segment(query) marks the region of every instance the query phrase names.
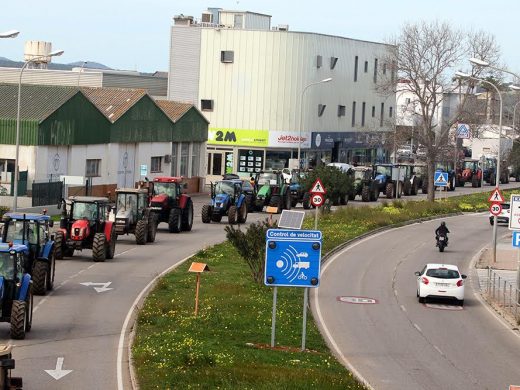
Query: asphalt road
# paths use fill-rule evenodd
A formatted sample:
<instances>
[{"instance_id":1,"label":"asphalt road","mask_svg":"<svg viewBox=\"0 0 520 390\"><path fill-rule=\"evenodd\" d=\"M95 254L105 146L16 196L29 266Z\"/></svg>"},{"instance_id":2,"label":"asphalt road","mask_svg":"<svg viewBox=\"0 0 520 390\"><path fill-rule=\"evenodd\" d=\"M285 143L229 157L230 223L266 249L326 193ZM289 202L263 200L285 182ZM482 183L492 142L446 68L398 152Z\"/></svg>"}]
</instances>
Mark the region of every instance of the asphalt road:
<instances>
[{"instance_id":1,"label":"asphalt road","mask_svg":"<svg viewBox=\"0 0 520 390\"><path fill-rule=\"evenodd\" d=\"M450 232L450 245L443 254L435 247L434 234L438 221L426 222L387 231L360 241L331 258L322 269L320 288L313 291L312 302L314 317L321 323L322 331L343 363L358 373L375 389L436 389L507 389L512 384L520 385L520 338L518 332L507 328L476 296L477 283L475 270L470 267L470 260L491 238L491 230L486 214L473 214L446 219ZM416 295L416 278L413 272L421 270L427 262L442 262L457 264L462 272L467 274L464 309L446 302L430 302L425 305L419 304ZM364 297L374 299L377 303L345 303L352 300L344 297Z\"/></svg>"},{"instance_id":2,"label":"asphalt road","mask_svg":"<svg viewBox=\"0 0 520 390\"><path fill-rule=\"evenodd\" d=\"M200 221L200 207L208 200L207 196L193 197L195 206L195 219L193 231L188 233L174 234L167 233L165 224L161 224L155 243L144 246L136 246L133 236L120 237L116 247L116 257L103 263L93 263L90 251L79 252L72 258L57 262L55 285L55 290L47 297L35 297L35 310L32 330L24 341L13 341L16 364L14 375L23 377L25 389L107 389L130 388L126 347L128 340L126 332L120 339L124 322L131 326L132 322L127 315L137 297L153 278L200 249L225 240L224 223L204 225ZM9 324L0 323L0 341L9 342ZM249 214L248 222L266 218L266 214ZM467 187L449 195L476 191ZM367 204L359 201L349 202L349 207ZM61 365L61 370L49 374L44 370L54 370ZM118 363L118 352L122 360ZM62 378L55 379L50 374L57 376ZM118 376L118 366L122 369ZM89 282L95 285L82 285ZM102 289L98 293L95 288Z\"/></svg>"}]
</instances>

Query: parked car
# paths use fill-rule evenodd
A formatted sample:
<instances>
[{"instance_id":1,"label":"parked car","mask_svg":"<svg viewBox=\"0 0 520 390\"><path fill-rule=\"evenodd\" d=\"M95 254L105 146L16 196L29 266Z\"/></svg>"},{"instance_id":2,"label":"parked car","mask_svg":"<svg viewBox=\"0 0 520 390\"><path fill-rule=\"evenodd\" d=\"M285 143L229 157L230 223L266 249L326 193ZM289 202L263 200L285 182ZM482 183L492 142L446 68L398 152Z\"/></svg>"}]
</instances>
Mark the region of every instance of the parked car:
<instances>
[{"instance_id":1,"label":"parked car","mask_svg":"<svg viewBox=\"0 0 520 390\"><path fill-rule=\"evenodd\" d=\"M455 265L430 263L425 265L421 271L415 272L417 279L417 296L420 303L424 303L426 299L456 299L461 306L464 304L464 280L467 276L460 273L459 268Z\"/></svg>"},{"instance_id":2,"label":"parked car","mask_svg":"<svg viewBox=\"0 0 520 390\"><path fill-rule=\"evenodd\" d=\"M497 223L501 223L502 222L508 224L509 224L510 208L510 204L509 202L505 202L501 204L502 208L501 212L500 213L497 217ZM494 217L490 212L489 214L489 219L490 225L494 225Z\"/></svg>"}]
</instances>

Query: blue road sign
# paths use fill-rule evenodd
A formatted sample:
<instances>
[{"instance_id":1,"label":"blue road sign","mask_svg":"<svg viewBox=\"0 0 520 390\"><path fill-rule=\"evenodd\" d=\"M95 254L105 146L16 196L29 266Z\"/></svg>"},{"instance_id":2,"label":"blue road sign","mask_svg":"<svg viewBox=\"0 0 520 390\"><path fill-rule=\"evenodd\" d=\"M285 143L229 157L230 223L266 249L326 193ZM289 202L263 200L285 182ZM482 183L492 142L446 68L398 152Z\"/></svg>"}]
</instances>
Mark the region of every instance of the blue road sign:
<instances>
[{"instance_id":1,"label":"blue road sign","mask_svg":"<svg viewBox=\"0 0 520 390\"><path fill-rule=\"evenodd\" d=\"M515 247L520 247L520 231L513 231L512 234L512 245Z\"/></svg>"},{"instance_id":2,"label":"blue road sign","mask_svg":"<svg viewBox=\"0 0 520 390\"><path fill-rule=\"evenodd\" d=\"M434 186L443 187L447 187L448 185L448 173L446 172L436 171L434 174Z\"/></svg>"},{"instance_id":3,"label":"blue road sign","mask_svg":"<svg viewBox=\"0 0 520 390\"><path fill-rule=\"evenodd\" d=\"M270 286L305 287L318 287L320 278L322 235L320 231L302 230L274 229L269 229L266 236L266 254L264 278L265 285Z\"/></svg>"},{"instance_id":4,"label":"blue road sign","mask_svg":"<svg viewBox=\"0 0 520 390\"><path fill-rule=\"evenodd\" d=\"M471 138L470 129L468 125L466 124L459 124L457 128L457 138L467 139Z\"/></svg>"}]
</instances>

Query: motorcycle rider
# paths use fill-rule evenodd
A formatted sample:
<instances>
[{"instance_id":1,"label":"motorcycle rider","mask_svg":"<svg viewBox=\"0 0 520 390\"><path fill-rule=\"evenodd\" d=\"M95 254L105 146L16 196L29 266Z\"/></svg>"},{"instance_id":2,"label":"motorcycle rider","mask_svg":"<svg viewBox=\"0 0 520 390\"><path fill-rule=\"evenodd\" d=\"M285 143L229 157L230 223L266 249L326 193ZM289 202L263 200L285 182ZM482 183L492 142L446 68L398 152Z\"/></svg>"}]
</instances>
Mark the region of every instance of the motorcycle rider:
<instances>
[{"instance_id":1,"label":"motorcycle rider","mask_svg":"<svg viewBox=\"0 0 520 390\"><path fill-rule=\"evenodd\" d=\"M443 236L446 237L446 245L448 242L448 233L450 233L449 229L447 227L445 222L443 220L440 225L435 231L436 237L437 242L439 238L439 236Z\"/></svg>"}]
</instances>

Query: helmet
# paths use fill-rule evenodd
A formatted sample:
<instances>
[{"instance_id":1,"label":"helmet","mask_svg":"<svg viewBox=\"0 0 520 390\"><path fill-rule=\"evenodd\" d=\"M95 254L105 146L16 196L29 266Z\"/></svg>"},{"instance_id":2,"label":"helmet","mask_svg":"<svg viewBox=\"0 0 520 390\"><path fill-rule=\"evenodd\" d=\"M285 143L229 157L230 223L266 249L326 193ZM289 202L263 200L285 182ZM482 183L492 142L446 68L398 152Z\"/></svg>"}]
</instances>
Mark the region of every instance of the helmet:
<instances>
[{"instance_id":1,"label":"helmet","mask_svg":"<svg viewBox=\"0 0 520 390\"><path fill-rule=\"evenodd\" d=\"M441 222L441 226L444 226L442 227L446 226L446 224L443 220L443 222Z\"/></svg>"}]
</instances>

